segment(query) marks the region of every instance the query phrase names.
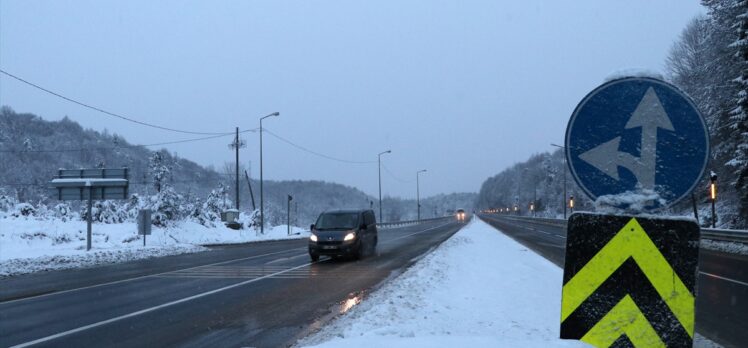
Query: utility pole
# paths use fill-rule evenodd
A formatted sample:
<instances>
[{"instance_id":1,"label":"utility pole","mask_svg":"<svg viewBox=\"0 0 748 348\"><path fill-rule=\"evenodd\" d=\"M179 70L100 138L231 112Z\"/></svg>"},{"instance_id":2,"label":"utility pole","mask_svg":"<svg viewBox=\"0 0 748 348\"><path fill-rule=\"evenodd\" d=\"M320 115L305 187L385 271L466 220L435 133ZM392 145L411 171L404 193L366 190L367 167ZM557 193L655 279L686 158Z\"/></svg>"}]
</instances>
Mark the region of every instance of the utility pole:
<instances>
[{"instance_id":1,"label":"utility pole","mask_svg":"<svg viewBox=\"0 0 748 348\"><path fill-rule=\"evenodd\" d=\"M289 235L291 234L290 213L290 203L293 199L293 198L290 194L288 195L287 196L287 235Z\"/></svg>"},{"instance_id":2,"label":"utility pole","mask_svg":"<svg viewBox=\"0 0 748 348\"><path fill-rule=\"evenodd\" d=\"M260 215L260 224L261 226L260 233L264 235L264 196L263 185L264 181L263 172L263 146L262 148L263 140L262 142L263 130L262 123L263 119L274 116L279 116L279 112L275 112L260 118L260 204L261 208Z\"/></svg>"},{"instance_id":3,"label":"utility pole","mask_svg":"<svg viewBox=\"0 0 748 348\"><path fill-rule=\"evenodd\" d=\"M421 206L420 202L420 198L419 179L419 174L428 171L424 169L416 172L417 176L417 220L419 221L421 220L420 211Z\"/></svg>"},{"instance_id":4,"label":"utility pole","mask_svg":"<svg viewBox=\"0 0 748 348\"><path fill-rule=\"evenodd\" d=\"M245 169L245 176L249 190L251 200L252 204L252 209L255 210L256 210L256 206L254 197L250 180L249 176L247 171Z\"/></svg>"},{"instance_id":5,"label":"utility pole","mask_svg":"<svg viewBox=\"0 0 748 348\"><path fill-rule=\"evenodd\" d=\"M391 153L391 150L387 150L378 154L378 166L379 198L379 216L380 222L384 222L384 218L382 214L382 202L381 175L381 155Z\"/></svg>"},{"instance_id":6,"label":"utility pole","mask_svg":"<svg viewBox=\"0 0 748 348\"><path fill-rule=\"evenodd\" d=\"M235 203L235 207L238 211L240 208L239 185L239 150L240 146L239 135L239 129L240 128L236 127L236 132L234 145L235 149Z\"/></svg>"}]
</instances>

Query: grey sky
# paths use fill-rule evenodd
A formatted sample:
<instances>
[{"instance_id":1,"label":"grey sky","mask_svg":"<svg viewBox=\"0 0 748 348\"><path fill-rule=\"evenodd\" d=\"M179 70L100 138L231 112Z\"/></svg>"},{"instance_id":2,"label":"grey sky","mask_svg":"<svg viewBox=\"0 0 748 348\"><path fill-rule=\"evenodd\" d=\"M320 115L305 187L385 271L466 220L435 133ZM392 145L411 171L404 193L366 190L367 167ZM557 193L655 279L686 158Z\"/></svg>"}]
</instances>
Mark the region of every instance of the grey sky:
<instances>
[{"instance_id":1,"label":"grey sky","mask_svg":"<svg viewBox=\"0 0 748 348\"><path fill-rule=\"evenodd\" d=\"M484 179L534 153L550 150L549 142L561 143L568 118L579 100L613 71L630 67L662 71L667 52L689 19L704 11L696 1L313 1L1 1L0 6L0 65L3 69L70 97L141 120L187 130L219 132L258 127L258 117L278 110L282 117L267 120L266 128L307 148L339 158L376 161L376 153L392 148L393 154L382 156L385 164L400 182L383 170L383 193L414 198L416 170L428 169L421 177L423 195L461 191L477 191ZM67 115L89 128L114 131L134 143L150 143L195 137L136 126L74 105L0 75L0 104L55 120ZM265 140L265 177L269 179L321 179L359 187L371 195L377 192L377 164L344 164L309 155L268 136ZM227 146L230 137L209 141L168 146L180 156L218 167L234 158ZM259 175L258 135L246 134L249 147L241 153L244 161L252 160L253 177Z\"/></svg>"}]
</instances>

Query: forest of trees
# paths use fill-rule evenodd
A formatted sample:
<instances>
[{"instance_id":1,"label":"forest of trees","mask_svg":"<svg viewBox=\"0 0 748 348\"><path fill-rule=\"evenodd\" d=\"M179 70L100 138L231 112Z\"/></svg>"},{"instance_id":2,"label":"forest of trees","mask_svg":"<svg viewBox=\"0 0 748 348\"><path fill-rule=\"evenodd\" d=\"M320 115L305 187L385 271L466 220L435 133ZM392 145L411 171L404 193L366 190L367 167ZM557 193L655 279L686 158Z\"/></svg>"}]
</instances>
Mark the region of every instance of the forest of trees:
<instances>
[{"instance_id":1,"label":"forest of trees","mask_svg":"<svg viewBox=\"0 0 748 348\"><path fill-rule=\"evenodd\" d=\"M124 201L96 202L93 212L96 222L114 223L134 219L138 208L152 208L154 223L165 224L170 220L190 218L205 224L213 224L222 210L233 207L235 188L234 163L226 163L220 172L204 167L164 150L153 151L143 146L134 146L119 135L85 129L67 117L59 121L47 121L33 114L15 112L8 106L0 108L0 210L9 211L14 209L19 214L49 215L61 218L84 217L87 213L80 203L57 202L47 184L60 168L69 169L103 167L112 168L129 167L131 199ZM266 180L264 185L266 220L270 225L286 224L287 195L293 195L291 207L293 224L303 227L313 223L320 212L331 209L360 208L377 207L376 199L355 188L335 183L296 180L284 181ZM477 193L462 193L422 198L422 217L440 216L456 208L472 209ZM415 200L386 197L383 204L385 220L392 221L415 219L418 211ZM252 211L252 201L243 168L240 164L239 192L242 211L248 213ZM259 181L250 179L259 208Z\"/></svg>"},{"instance_id":2,"label":"forest of trees","mask_svg":"<svg viewBox=\"0 0 748 348\"><path fill-rule=\"evenodd\" d=\"M718 176L719 195L717 224L729 228L748 228L748 2L735 0L702 0L708 14L693 19L684 29L680 37L673 45L665 62L667 79L690 95L706 119L710 132L712 151L708 172L713 170ZM551 154L547 153L537 155L500 173L484 182L479 195L479 208L508 207L516 204L526 209L537 193L539 213L549 216L559 216L563 210L563 154L560 150ZM583 194L569 177L569 192L575 196L580 207L587 209L592 208L591 202L583 199ZM708 178L703 178L699 189L694 193L700 210L708 205L706 190ZM691 202L683 202L666 213L687 214L692 213ZM709 224L710 215L705 210L701 214L703 224Z\"/></svg>"}]
</instances>

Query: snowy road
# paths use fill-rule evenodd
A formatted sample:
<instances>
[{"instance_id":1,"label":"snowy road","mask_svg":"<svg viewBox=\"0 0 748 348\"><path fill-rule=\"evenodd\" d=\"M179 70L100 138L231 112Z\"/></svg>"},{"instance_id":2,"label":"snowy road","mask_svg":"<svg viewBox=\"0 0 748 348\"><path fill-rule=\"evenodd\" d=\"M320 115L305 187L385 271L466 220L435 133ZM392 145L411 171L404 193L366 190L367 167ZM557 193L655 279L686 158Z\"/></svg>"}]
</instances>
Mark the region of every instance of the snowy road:
<instances>
[{"instance_id":1,"label":"snowy road","mask_svg":"<svg viewBox=\"0 0 748 348\"><path fill-rule=\"evenodd\" d=\"M463 225L450 220L381 231L378 255L356 262L334 262L324 259L317 263L310 263L306 250L306 240L293 240L227 247L209 252L145 260L91 269L42 273L0 280L0 346L30 345L41 346L237 346L276 347L290 344L313 328L318 327L335 314L346 311L359 302L362 295L452 235Z\"/></svg>"},{"instance_id":2,"label":"snowy road","mask_svg":"<svg viewBox=\"0 0 748 348\"><path fill-rule=\"evenodd\" d=\"M700 252L698 287L696 306L696 331L710 339L726 347L745 347L748 340L748 333L745 329L745 325L748 321L748 256L732 254L702 248ZM565 228L539 220L485 214L480 216L487 222L529 248L534 250L558 266L563 267L566 238Z\"/></svg>"}]
</instances>

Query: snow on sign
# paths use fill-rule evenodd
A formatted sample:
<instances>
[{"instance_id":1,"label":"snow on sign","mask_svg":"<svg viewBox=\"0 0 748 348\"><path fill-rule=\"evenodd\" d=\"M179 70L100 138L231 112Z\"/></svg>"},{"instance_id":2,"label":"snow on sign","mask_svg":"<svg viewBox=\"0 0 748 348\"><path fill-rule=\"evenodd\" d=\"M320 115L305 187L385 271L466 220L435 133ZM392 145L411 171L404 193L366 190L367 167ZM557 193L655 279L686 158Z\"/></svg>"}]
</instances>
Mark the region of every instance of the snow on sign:
<instances>
[{"instance_id":1,"label":"snow on sign","mask_svg":"<svg viewBox=\"0 0 748 348\"><path fill-rule=\"evenodd\" d=\"M689 220L650 219L630 216L611 216L576 213L570 217L567 239L562 295L561 338L580 340L597 347L691 347L693 343L695 315L695 292L699 247L699 225Z\"/></svg>"},{"instance_id":2,"label":"snow on sign","mask_svg":"<svg viewBox=\"0 0 748 348\"><path fill-rule=\"evenodd\" d=\"M589 93L577 106L569 122L566 133L566 156L574 179L592 199L629 193L637 193L651 198L643 205L643 210L654 210L672 205L691 192L703 174L707 164L709 151L708 131L703 118L689 97L675 87L661 80L645 77L628 77L607 82ZM617 208L628 208L624 200L617 200Z\"/></svg>"}]
</instances>

